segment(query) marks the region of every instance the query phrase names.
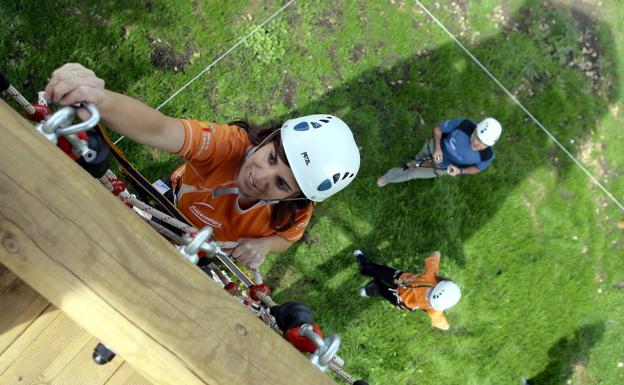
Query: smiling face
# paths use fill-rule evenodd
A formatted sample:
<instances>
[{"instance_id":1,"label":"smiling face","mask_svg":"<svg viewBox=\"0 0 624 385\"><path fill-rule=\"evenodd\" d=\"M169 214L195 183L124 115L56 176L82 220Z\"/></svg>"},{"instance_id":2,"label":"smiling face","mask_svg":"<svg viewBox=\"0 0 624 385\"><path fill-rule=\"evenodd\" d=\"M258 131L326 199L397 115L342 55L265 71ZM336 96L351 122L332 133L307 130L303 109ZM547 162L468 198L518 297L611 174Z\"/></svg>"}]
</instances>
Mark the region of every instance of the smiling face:
<instances>
[{"instance_id":1,"label":"smiling face","mask_svg":"<svg viewBox=\"0 0 624 385\"><path fill-rule=\"evenodd\" d=\"M271 141L256 150L241 166L236 181L241 193L253 199L264 199L279 200L292 197L301 191L292 171L277 154L275 142Z\"/></svg>"}]
</instances>

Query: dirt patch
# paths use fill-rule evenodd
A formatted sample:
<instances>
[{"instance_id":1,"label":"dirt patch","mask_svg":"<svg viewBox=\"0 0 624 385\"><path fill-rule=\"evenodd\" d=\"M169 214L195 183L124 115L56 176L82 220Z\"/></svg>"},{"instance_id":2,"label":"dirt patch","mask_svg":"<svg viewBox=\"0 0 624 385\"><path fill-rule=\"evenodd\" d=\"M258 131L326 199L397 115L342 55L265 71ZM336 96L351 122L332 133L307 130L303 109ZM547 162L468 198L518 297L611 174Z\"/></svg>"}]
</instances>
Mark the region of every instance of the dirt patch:
<instances>
[{"instance_id":1,"label":"dirt patch","mask_svg":"<svg viewBox=\"0 0 624 385\"><path fill-rule=\"evenodd\" d=\"M321 240L319 236L317 235L311 235L307 230L302 237L302 241L303 240L305 244L310 245L314 245L320 242Z\"/></svg>"},{"instance_id":2,"label":"dirt patch","mask_svg":"<svg viewBox=\"0 0 624 385\"><path fill-rule=\"evenodd\" d=\"M336 8L332 10L326 10L320 18L317 18L312 21L312 24L316 26L321 27L326 30L330 32L335 32L340 26L339 20L341 20L342 14L342 9Z\"/></svg>"},{"instance_id":3,"label":"dirt patch","mask_svg":"<svg viewBox=\"0 0 624 385\"><path fill-rule=\"evenodd\" d=\"M351 52L350 57L351 63L355 63L359 62L362 58L366 56L366 52L365 47L363 44L359 43L357 44L356 44Z\"/></svg>"},{"instance_id":4,"label":"dirt patch","mask_svg":"<svg viewBox=\"0 0 624 385\"><path fill-rule=\"evenodd\" d=\"M539 228L539 223L538 223L536 211L534 206L532 205L527 197L523 197L522 199L524 204L527 208L529 212L531 219L533 227L537 229Z\"/></svg>"},{"instance_id":5,"label":"dirt patch","mask_svg":"<svg viewBox=\"0 0 624 385\"><path fill-rule=\"evenodd\" d=\"M203 13L201 7L201 5L197 0L193 0L192 3L193 12L196 17L202 17Z\"/></svg>"},{"instance_id":6,"label":"dirt patch","mask_svg":"<svg viewBox=\"0 0 624 385\"><path fill-rule=\"evenodd\" d=\"M605 138L601 136L598 143L594 143L594 136L592 131L591 135L586 137L579 147L579 160L584 164L590 165L595 171L597 178L601 180L614 179L620 177L620 172L614 170L609 163L609 160L603 155L606 148ZM597 157L592 154L599 154Z\"/></svg>"},{"instance_id":7,"label":"dirt patch","mask_svg":"<svg viewBox=\"0 0 624 385\"><path fill-rule=\"evenodd\" d=\"M337 56L337 47L334 45L331 46L327 48L327 53L332 63L336 78L341 78L341 64Z\"/></svg>"},{"instance_id":8,"label":"dirt patch","mask_svg":"<svg viewBox=\"0 0 624 385\"><path fill-rule=\"evenodd\" d=\"M295 97L297 92L297 83L290 75L286 74L284 78L282 89L282 96L284 100L285 105L290 109L292 109L296 107L295 101Z\"/></svg>"},{"instance_id":9,"label":"dirt patch","mask_svg":"<svg viewBox=\"0 0 624 385\"><path fill-rule=\"evenodd\" d=\"M572 385L595 384L596 380L592 374L588 371L587 366L587 359L584 359L579 362L573 365L572 370L572 375L571 379L568 383Z\"/></svg>"},{"instance_id":10,"label":"dirt patch","mask_svg":"<svg viewBox=\"0 0 624 385\"><path fill-rule=\"evenodd\" d=\"M360 2L359 7L359 20L362 21L366 26L369 22L369 19L367 15L367 10L366 3L364 2Z\"/></svg>"},{"instance_id":11,"label":"dirt patch","mask_svg":"<svg viewBox=\"0 0 624 385\"><path fill-rule=\"evenodd\" d=\"M620 290L624 289L624 279L623 279L618 282L612 285L613 288L619 290Z\"/></svg>"},{"instance_id":12,"label":"dirt patch","mask_svg":"<svg viewBox=\"0 0 624 385\"><path fill-rule=\"evenodd\" d=\"M582 56L573 62L573 66L584 72L586 78L590 80L592 85L592 90L600 95L603 89L610 88L612 81L604 79L599 62L602 54L601 44L596 29L596 18L592 15L594 12L593 6L587 3L580 1L576 1L572 7L571 11L581 30L582 34L579 40Z\"/></svg>"},{"instance_id":13,"label":"dirt patch","mask_svg":"<svg viewBox=\"0 0 624 385\"><path fill-rule=\"evenodd\" d=\"M394 53L391 53L384 58L380 66L381 71L388 71L395 67L396 64L402 60L402 56L398 54Z\"/></svg>"},{"instance_id":14,"label":"dirt patch","mask_svg":"<svg viewBox=\"0 0 624 385\"><path fill-rule=\"evenodd\" d=\"M158 68L175 72L178 72L183 70L185 66L190 65L194 52L189 46L182 52L176 52L169 43L163 41L157 38L150 38L150 46L152 50L152 53L150 58L153 65Z\"/></svg>"},{"instance_id":15,"label":"dirt patch","mask_svg":"<svg viewBox=\"0 0 624 385\"><path fill-rule=\"evenodd\" d=\"M79 22L87 25L106 26L110 23L111 17L104 17L101 15L94 13L95 11L92 9L82 10L74 5L64 5L58 14L66 14L71 17L75 17Z\"/></svg>"},{"instance_id":16,"label":"dirt patch","mask_svg":"<svg viewBox=\"0 0 624 385\"><path fill-rule=\"evenodd\" d=\"M319 79L322 84L323 84L323 88L327 90L332 90L333 88L332 84L331 79L325 76L320 76Z\"/></svg>"},{"instance_id":17,"label":"dirt patch","mask_svg":"<svg viewBox=\"0 0 624 385\"><path fill-rule=\"evenodd\" d=\"M553 148L549 150L548 149L548 154L549 162L551 167L559 169L562 165L561 160L558 155L559 155L559 151L557 148Z\"/></svg>"},{"instance_id":18,"label":"dirt patch","mask_svg":"<svg viewBox=\"0 0 624 385\"><path fill-rule=\"evenodd\" d=\"M543 184L532 179L529 179L529 183L531 187L531 192L530 196L523 196L523 202L527 208L531 217L532 222L534 227L537 229L539 228L539 224L535 206L538 203L544 198L546 194L546 190Z\"/></svg>"},{"instance_id":19,"label":"dirt patch","mask_svg":"<svg viewBox=\"0 0 624 385\"><path fill-rule=\"evenodd\" d=\"M451 1L450 6L452 11L456 17L456 23L454 23L457 29L456 33L461 37L464 37L469 29L467 19L467 11L470 6L470 0L466 1L462 0Z\"/></svg>"}]
</instances>

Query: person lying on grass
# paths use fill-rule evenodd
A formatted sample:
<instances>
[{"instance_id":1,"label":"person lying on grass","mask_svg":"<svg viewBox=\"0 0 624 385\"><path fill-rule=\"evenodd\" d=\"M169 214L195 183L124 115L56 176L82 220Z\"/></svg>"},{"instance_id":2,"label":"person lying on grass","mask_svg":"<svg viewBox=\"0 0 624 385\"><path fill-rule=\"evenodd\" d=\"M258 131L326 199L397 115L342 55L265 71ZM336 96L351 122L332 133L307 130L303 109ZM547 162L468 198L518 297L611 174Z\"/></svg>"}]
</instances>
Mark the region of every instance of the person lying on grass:
<instances>
[{"instance_id":1,"label":"person lying on grass","mask_svg":"<svg viewBox=\"0 0 624 385\"><path fill-rule=\"evenodd\" d=\"M449 279L438 276L441 253L436 251L426 258L424 271L418 275L375 263L368 260L361 250L355 250L354 254L360 274L374 278L360 291L360 297L374 297L379 296L385 299L400 309L412 311L421 310L427 313L430 318L433 327L443 330L449 330L449 324L443 312L457 304L461 296L461 291L457 284Z\"/></svg>"},{"instance_id":2,"label":"person lying on grass","mask_svg":"<svg viewBox=\"0 0 624 385\"><path fill-rule=\"evenodd\" d=\"M494 158L492 147L500 137L502 130L501 124L495 118L487 118L478 124L469 119L461 118L444 121L434 127L433 132L433 138L427 141L416 156L414 161L407 163L401 167L392 168L377 180L377 186L383 187L390 183L398 183L413 179L421 179L432 178L442 175L456 176L461 175L474 175L486 169L491 163Z\"/></svg>"},{"instance_id":3,"label":"person lying on grass","mask_svg":"<svg viewBox=\"0 0 624 385\"><path fill-rule=\"evenodd\" d=\"M99 109L103 123L112 130L137 142L179 155L186 160L185 164L172 174L171 183L177 208L198 228L210 225L218 242L237 242L231 255L251 268L257 268L264 260L268 252L281 252L301 238L311 216L314 202L320 202L340 191L352 182L360 167L360 154L351 130L341 119L330 115L310 115L288 120L280 127L262 128L240 120L225 125L189 119L171 118L133 98L105 89L103 80L97 77L94 72L77 63L68 63L54 71L45 89L45 98L63 105L85 102L94 103ZM81 109L78 114L84 119L89 114Z\"/></svg>"}]
</instances>

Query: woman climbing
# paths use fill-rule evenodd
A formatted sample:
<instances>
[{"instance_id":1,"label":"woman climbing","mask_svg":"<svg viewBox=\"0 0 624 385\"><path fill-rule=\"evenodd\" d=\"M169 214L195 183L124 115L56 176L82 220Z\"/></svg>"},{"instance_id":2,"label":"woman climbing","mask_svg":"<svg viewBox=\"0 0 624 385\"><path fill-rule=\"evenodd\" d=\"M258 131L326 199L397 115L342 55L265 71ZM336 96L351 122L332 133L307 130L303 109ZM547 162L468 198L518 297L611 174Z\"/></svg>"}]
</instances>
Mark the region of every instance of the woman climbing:
<instances>
[{"instance_id":1,"label":"woman climbing","mask_svg":"<svg viewBox=\"0 0 624 385\"><path fill-rule=\"evenodd\" d=\"M341 119L330 115L311 115L288 120L280 128L266 129L257 128L245 121L236 121L225 125L189 119L180 119L169 117L133 98L105 89L104 81L96 76L94 72L77 63L68 63L54 71L45 89L45 98L63 105L85 102L94 103L100 111L102 121L108 128L137 142L179 155L187 162L171 175L174 204L198 228L210 225L218 242L237 242L231 255L251 268L257 268L264 260L268 252L281 252L301 238L311 216L314 202L320 202L346 187L356 176L360 163L360 154L350 129ZM78 113L85 119L88 112L82 110Z\"/></svg>"}]
</instances>

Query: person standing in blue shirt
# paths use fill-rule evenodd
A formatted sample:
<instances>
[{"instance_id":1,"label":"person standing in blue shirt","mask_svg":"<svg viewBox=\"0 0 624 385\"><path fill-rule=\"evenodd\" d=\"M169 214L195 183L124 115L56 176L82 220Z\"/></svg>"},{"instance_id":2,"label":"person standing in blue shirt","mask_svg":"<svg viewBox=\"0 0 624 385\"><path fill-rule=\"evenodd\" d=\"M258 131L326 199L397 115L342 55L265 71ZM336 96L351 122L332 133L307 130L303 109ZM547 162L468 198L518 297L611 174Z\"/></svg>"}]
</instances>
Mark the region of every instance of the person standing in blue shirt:
<instances>
[{"instance_id":1,"label":"person standing in blue shirt","mask_svg":"<svg viewBox=\"0 0 624 385\"><path fill-rule=\"evenodd\" d=\"M377 180L377 186L383 187L390 183L398 183L413 179L423 179L436 177L442 175L456 176L461 175L474 175L486 169L491 163L494 158L493 146L499 138L502 132L502 125L495 118L487 118L478 124L467 118L456 118L444 121L434 127L433 132L433 138L427 141L416 156L414 161L407 163L401 167L392 168Z\"/></svg>"}]
</instances>

